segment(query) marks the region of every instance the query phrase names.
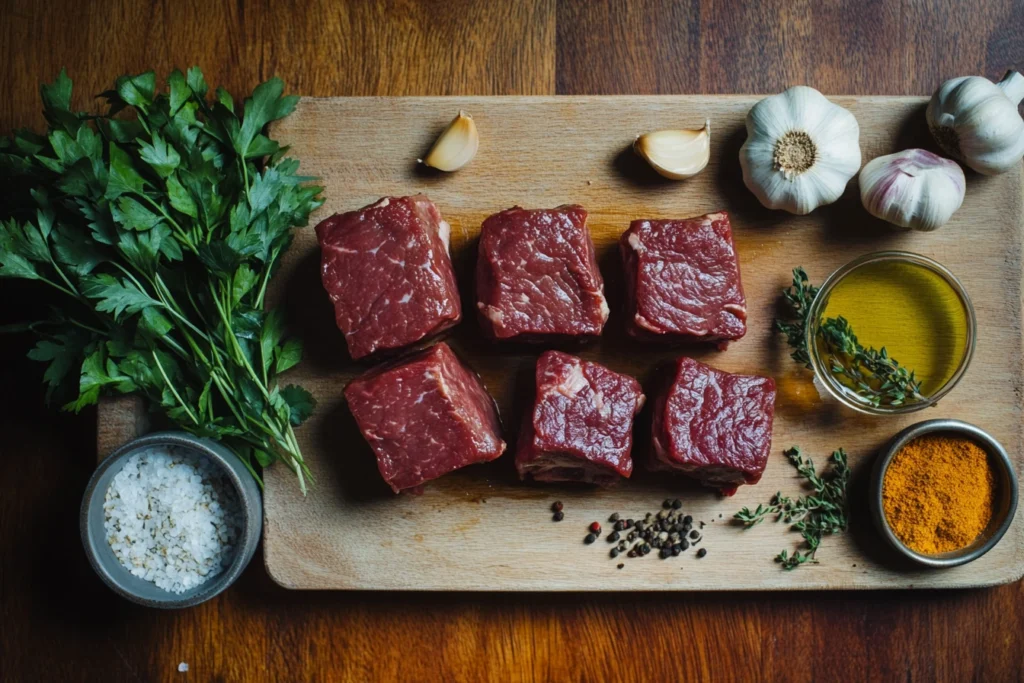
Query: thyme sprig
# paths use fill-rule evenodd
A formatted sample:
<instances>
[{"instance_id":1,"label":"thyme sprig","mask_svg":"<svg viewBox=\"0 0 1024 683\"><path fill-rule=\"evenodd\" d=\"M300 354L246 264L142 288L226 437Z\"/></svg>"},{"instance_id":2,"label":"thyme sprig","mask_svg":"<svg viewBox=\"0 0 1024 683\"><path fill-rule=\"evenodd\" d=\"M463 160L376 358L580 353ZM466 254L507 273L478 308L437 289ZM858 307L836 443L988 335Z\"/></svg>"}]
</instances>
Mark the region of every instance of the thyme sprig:
<instances>
[{"instance_id":1,"label":"thyme sprig","mask_svg":"<svg viewBox=\"0 0 1024 683\"><path fill-rule=\"evenodd\" d=\"M885 347L878 350L860 344L849 322L841 316L823 320L818 328L818 336L826 351L830 371L872 406L899 406L912 402L924 400L920 382L913 371L906 368L889 355ZM806 336L807 321L811 305L820 289L811 284L804 268L798 267L793 270L793 284L782 293L792 312L791 320L774 319L774 329L787 336L787 342L792 349L791 358L810 369L809 341Z\"/></svg>"},{"instance_id":2,"label":"thyme sprig","mask_svg":"<svg viewBox=\"0 0 1024 683\"><path fill-rule=\"evenodd\" d=\"M798 474L813 488L814 493L806 496L788 497L777 492L767 504L760 504L752 511L745 507L733 516L748 528L755 526L772 515L778 521L791 525L792 529L801 533L805 549L796 548L791 556L787 550L782 550L774 559L786 570L791 570L807 563L816 563L816 553L824 536L846 531L848 524L846 491L850 476L846 453L841 447L830 456L828 473L818 476L812 458L803 456L799 447L793 446L784 453L797 470Z\"/></svg>"}]
</instances>

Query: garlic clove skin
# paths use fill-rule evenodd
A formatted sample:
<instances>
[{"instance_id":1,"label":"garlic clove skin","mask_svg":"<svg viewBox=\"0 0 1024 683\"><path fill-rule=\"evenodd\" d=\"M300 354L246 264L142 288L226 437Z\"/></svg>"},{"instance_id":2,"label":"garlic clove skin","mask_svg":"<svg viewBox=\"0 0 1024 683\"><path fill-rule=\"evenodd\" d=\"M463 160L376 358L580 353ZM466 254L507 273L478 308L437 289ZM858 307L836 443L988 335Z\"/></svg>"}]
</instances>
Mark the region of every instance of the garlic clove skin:
<instances>
[{"instance_id":1,"label":"garlic clove skin","mask_svg":"<svg viewBox=\"0 0 1024 683\"><path fill-rule=\"evenodd\" d=\"M926 114L930 130L942 149L952 157L961 161L977 172L987 175L999 174L1016 167L1024 156L1024 122L1017 107L1024 96L1024 76L1011 70L997 85L982 77L961 77L946 81L935 93L929 103Z\"/></svg>"},{"instance_id":2,"label":"garlic clove skin","mask_svg":"<svg viewBox=\"0 0 1024 683\"><path fill-rule=\"evenodd\" d=\"M761 100L749 112L746 119L747 139L740 151L740 161L745 185L766 208L784 210L799 215L805 215L820 206L834 202L842 195L849 181L860 169L859 126L854 116L847 110L831 102L815 89L805 86L795 86L779 94Z\"/></svg>"},{"instance_id":3,"label":"garlic clove skin","mask_svg":"<svg viewBox=\"0 0 1024 683\"><path fill-rule=\"evenodd\" d=\"M478 149L479 139L477 128L471 116L465 112L460 110L458 114L441 133L421 162L425 165L446 172L451 172L461 169L473 159Z\"/></svg>"},{"instance_id":4,"label":"garlic clove skin","mask_svg":"<svg viewBox=\"0 0 1024 683\"><path fill-rule=\"evenodd\" d=\"M687 130L661 130L638 136L634 142L634 151L648 162L654 170L664 177L677 180L687 179L702 171L708 164L710 157L710 120L706 119L704 128Z\"/></svg>"},{"instance_id":5,"label":"garlic clove skin","mask_svg":"<svg viewBox=\"0 0 1024 683\"><path fill-rule=\"evenodd\" d=\"M860 174L861 202L870 214L894 225L915 230L932 231L945 224L961 206L965 195L966 181L963 171L957 163L921 149L911 149L875 158L866 164Z\"/></svg>"}]
</instances>

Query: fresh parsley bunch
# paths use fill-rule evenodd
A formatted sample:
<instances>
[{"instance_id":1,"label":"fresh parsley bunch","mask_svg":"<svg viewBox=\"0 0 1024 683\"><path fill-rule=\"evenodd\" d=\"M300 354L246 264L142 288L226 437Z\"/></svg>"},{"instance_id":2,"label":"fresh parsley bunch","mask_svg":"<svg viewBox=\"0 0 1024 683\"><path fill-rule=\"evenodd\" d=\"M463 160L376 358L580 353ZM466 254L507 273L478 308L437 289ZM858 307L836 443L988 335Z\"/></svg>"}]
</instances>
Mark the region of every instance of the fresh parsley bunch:
<instances>
[{"instance_id":1,"label":"fresh parsley bunch","mask_svg":"<svg viewBox=\"0 0 1024 683\"><path fill-rule=\"evenodd\" d=\"M297 173L299 164L263 132L266 124L291 114L299 98L284 95L279 78L259 85L240 108L222 88L211 95L200 69L193 67L185 74L175 70L167 79L167 92L158 92L153 72L118 78L113 90L103 93L107 113L96 115L70 111L72 83L64 72L40 89L49 130L44 136L23 130L0 142L0 164L6 196L0 207L0 276L39 281L63 295L46 318L17 327L35 332L39 339L29 358L48 363L44 376L49 396L74 412L96 402L101 393L138 393L177 426L192 433L224 441L259 479L256 468L280 459L294 471L304 492L309 473L292 430L312 413L314 400L301 386L278 386L277 376L300 361L302 350L299 340L286 338L282 315L264 306L268 283L291 241L292 227L306 225L309 214L321 204L319 188Z\"/></svg>"}]
</instances>

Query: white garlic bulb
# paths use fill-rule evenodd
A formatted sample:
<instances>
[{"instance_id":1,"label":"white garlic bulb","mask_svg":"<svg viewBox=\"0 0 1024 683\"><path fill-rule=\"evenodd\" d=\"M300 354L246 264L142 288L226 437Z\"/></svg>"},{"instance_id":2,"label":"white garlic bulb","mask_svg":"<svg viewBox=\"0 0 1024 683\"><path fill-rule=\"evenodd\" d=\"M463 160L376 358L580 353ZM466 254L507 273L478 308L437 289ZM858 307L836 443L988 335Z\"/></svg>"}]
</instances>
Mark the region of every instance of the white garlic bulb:
<instances>
[{"instance_id":1,"label":"white garlic bulb","mask_svg":"<svg viewBox=\"0 0 1024 683\"><path fill-rule=\"evenodd\" d=\"M1016 166L1024 156L1024 122L1017 108L1024 95L1024 76L1011 70L997 85L982 77L961 77L946 81L934 94L927 108L927 120L932 133L939 145L951 156L962 161L977 172L988 175L1000 174Z\"/></svg>"},{"instance_id":2,"label":"white garlic bulb","mask_svg":"<svg viewBox=\"0 0 1024 683\"><path fill-rule=\"evenodd\" d=\"M857 121L849 111L832 103L815 89L805 86L796 86L758 102L749 112L746 119L747 139L739 152L744 182L764 206L803 215L820 206L834 202L842 195L847 184L860 167L859 128Z\"/></svg>"},{"instance_id":3,"label":"white garlic bulb","mask_svg":"<svg viewBox=\"0 0 1024 683\"><path fill-rule=\"evenodd\" d=\"M860 187L862 203L871 215L901 227L927 231L932 231L945 224L960 207L964 199L966 184L964 173L958 164L921 149L911 149L875 158L866 164L860 174Z\"/></svg>"}]
</instances>

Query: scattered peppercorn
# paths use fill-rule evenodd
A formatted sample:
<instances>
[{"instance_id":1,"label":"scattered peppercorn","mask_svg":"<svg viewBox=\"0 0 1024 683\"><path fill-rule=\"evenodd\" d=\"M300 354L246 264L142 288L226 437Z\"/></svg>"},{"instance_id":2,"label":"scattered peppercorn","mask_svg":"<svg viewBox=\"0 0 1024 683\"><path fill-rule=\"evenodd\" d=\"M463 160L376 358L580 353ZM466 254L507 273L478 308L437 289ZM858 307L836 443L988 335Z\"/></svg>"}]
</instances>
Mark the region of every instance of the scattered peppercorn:
<instances>
[{"instance_id":1,"label":"scattered peppercorn","mask_svg":"<svg viewBox=\"0 0 1024 683\"><path fill-rule=\"evenodd\" d=\"M557 512L559 512L563 510L563 504L561 501L557 501L552 504L552 511Z\"/></svg>"},{"instance_id":2,"label":"scattered peppercorn","mask_svg":"<svg viewBox=\"0 0 1024 683\"><path fill-rule=\"evenodd\" d=\"M683 506L682 499L664 499L661 509L644 514L642 519L625 518L618 512L611 513L608 518L612 528L607 538L610 545L609 556L613 558L624 556L632 558L646 556L654 550L663 559L680 556L691 547L695 548L702 539L700 532L693 527L697 524L692 515L683 515L681 511ZM588 525L588 533L583 540L587 544L593 544L601 536L602 528L600 522L594 521ZM557 522L564 517L559 500L555 518ZM704 557L708 551L701 547L697 552L697 557ZM698 524L703 528L704 522Z\"/></svg>"},{"instance_id":3,"label":"scattered peppercorn","mask_svg":"<svg viewBox=\"0 0 1024 683\"><path fill-rule=\"evenodd\" d=\"M559 522L563 520L564 518L564 512L560 510L554 513L553 518L554 522Z\"/></svg>"},{"instance_id":4,"label":"scattered peppercorn","mask_svg":"<svg viewBox=\"0 0 1024 683\"><path fill-rule=\"evenodd\" d=\"M621 563L617 565L617 567L619 570L623 569L625 565L622 563Z\"/></svg>"}]
</instances>

